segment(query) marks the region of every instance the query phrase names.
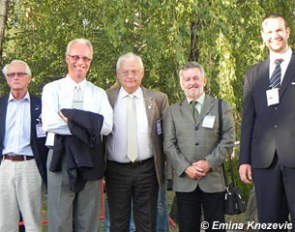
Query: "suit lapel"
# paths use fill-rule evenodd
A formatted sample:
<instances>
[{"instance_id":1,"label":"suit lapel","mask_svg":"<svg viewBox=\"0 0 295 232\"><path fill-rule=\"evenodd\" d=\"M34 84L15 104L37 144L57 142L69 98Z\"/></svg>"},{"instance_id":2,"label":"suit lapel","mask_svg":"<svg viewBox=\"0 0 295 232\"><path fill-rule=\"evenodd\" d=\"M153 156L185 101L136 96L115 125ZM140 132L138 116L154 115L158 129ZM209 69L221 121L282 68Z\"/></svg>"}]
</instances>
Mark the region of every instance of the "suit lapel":
<instances>
[{"instance_id":1,"label":"suit lapel","mask_svg":"<svg viewBox=\"0 0 295 232\"><path fill-rule=\"evenodd\" d=\"M294 81L295 73L295 54L293 53L289 64L286 71L279 94L280 94L280 99L281 99L285 91L292 81Z\"/></svg>"},{"instance_id":2,"label":"suit lapel","mask_svg":"<svg viewBox=\"0 0 295 232\"><path fill-rule=\"evenodd\" d=\"M5 95L7 96L2 97L0 101L0 110L2 111L0 115L0 126L1 130L0 135L0 146L3 146L4 137L5 133L6 123L6 117L7 111L8 99L9 95Z\"/></svg>"},{"instance_id":3,"label":"suit lapel","mask_svg":"<svg viewBox=\"0 0 295 232\"><path fill-rule=\"evenodd\" d=\"M205 95L205 99L200 113L199 119L197 123L198 126L201 122L202 122L204 118L211 110L214 106L215 105L213 100L214 99L207 95Z\"/></svg>"},{"instance_id":4,"label":"suit lapel","mask_svg":"<svg viewBox=\"0 0 295 232\"><path fill-rule=\"evenodd\" d=\"M147 88L141 87L142 88L143 96L145 104L146 113L149 127L149 132L151 132L152 126L155 123L153 123L155 112L156 107L156 103L154 97L151 93L151 92L146 89Z\"/></svg>"},{"instance_id":5,"label":"suit lapel","mask_svg":"<svg viewBox=\"0 0 295 232\"><path fill-rule=\"evenodd\" d=\"M191 123L195 124L192 112L191 111L188 101L185 99L180 105L180 110L183 116L183 117L188 118L191 122Z\"/></svg>"}]
</instances>

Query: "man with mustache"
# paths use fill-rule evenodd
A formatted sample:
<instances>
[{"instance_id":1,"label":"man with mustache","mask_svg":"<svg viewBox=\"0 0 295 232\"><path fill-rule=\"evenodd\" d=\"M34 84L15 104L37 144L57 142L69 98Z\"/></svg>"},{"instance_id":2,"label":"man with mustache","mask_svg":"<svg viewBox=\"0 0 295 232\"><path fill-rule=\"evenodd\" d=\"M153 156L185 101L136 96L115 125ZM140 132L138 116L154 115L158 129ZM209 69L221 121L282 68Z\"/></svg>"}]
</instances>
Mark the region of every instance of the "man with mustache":
<instances>
[{"instance_id":1,"label":"man with mustache","mask_svg":"<svg viewBox=\"0 0 295 232\"><path fill-rule=\"evenodd\" d=\"M225 187L223 179L222 165L227 157L232 153L234 145L234 121L232 111L229 105L222 100L219 108L219 100L205 94L204 89L207 81L203 67L198 62L189 62L179 71L180 83L181 87L186 97L184 101L170 106L164 121L164 150L174 169L173 176L173 189L176 193L179 228L181 232L195 232L200 231L201 219L202 211L204 214L204 220L207 221L209 226L207 231L211 231L214 222L221 223L225 221L224 214L224 195ZM217 229L216 231L225 231Z\"/></svg>"}]
</instances>

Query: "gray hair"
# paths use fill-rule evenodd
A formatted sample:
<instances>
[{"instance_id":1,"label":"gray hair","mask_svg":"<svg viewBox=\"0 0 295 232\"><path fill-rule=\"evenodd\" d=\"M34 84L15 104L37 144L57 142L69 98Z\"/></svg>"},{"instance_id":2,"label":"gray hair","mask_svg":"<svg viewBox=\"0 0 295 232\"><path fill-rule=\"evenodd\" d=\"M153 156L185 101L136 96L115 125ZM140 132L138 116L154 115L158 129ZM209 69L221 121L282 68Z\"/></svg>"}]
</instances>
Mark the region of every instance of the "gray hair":
<instances>
[{"instance_id":1,"label":"gray hair","mask_svg":"<svg viewBox=\"0 0 295 232\"><path fill-rule=\"evenodd\" d=\"M127 53L119 57L117 61L116 68L116 72L118 72L121 66L121 64L130 59L137 59L140 65L140 68L143 69L144 69L144 67L141 57L131 52Z\"/></svg>"},{"instance_id":2,"label":"gray hair","mask_svg":"<svg viewBox=\"0 0 295 232\"><path fill-rule=\"evenodd\" d=\"M194 68L198 68L200 70L202 78L204 79L205 77L205 72L203 66L197 62L193 61L191 62L189 62L182 67L179 72L179 77L182 78L182 72L189 69Z\"/></svg>"},{"instance_id":3,"label":"gray hair","mask_svg":"<svg viewBox=\"0 0 295 232\"><path fill-rule=\"evenodd\" d=\"M11 61L8 65L7 63L2 70L2 72L7 79L8 70L9 66L13 64L20 64L24 65L25 69L25 72L30 76L32 76L30 68L27 63L21 60L15 60Z\"/></svg>"},{"instance_id":4,"label":"gray hair","mask_svg":"<svg viewBox=\"0 0 295 232\"><path fill-rule=\"evenodd\" d=\"M80 38L79 39L75 39L69 42L67 46L65 55L67 56L71 54L69 54L71 46L74 44L78 43L86 45L90 48L91 52L92 55L93 53L93 48L92 44L88 39Z\"/></svg>"}]
</instances>

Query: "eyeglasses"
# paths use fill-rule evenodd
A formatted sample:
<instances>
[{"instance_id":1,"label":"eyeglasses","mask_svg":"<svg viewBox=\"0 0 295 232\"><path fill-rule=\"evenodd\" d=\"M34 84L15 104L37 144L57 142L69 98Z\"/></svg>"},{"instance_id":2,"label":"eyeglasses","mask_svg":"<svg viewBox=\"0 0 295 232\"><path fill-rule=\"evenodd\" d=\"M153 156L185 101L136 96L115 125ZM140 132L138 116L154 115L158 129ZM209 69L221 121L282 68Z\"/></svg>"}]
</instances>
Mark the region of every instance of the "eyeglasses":
<instances>
[{"instance_id":1,"label":"eyeglasses","mask_svg":"<svg viewBox=\"0 0 295 232\"><path fill-rule=\"evenodd\" d=\"M88 57L84 56L74 55L67 55L70 57L75 61L79 61L77 60L82 59L83 62L90 62L92 59Z\"/></svg>"},{"instance_id":2,"label":"eyeglasses","mask_svg":"<svg viewBox=\"0 0 295 232\"><path fill-rule=\"evenodd\" d=\"M29 74L25 73L26 72L14 72L12 73L7 73L7 76L10 78L15 76L22 77L23 77Z\"/></svg>"}]
</instances>

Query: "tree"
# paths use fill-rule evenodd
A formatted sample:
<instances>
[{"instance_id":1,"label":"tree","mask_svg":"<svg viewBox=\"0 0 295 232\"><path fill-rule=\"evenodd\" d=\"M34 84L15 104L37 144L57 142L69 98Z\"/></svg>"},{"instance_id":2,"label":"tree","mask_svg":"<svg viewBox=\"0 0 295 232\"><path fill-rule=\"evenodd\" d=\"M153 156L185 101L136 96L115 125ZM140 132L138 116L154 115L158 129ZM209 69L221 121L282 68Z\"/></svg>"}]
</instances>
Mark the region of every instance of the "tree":
<instances>
[{"instance_id":1,"label":"tree","mask_svg":"<svg viewBox=\"0 0 295 232\"><path fill-rule=\"evenodd\" d=\"M8 9L8 0L0 0L0 57L2 57L2 48L4 36L4 32L7 19ZM1 61L0 63L1 65Z\"/></svg>"},{"instance_id":2,"label":"tree","mask_svg":"<svg viewBox=\"0 0 295 232\"><path fill-rule=\"evenodd\" d=\"M260 24L263 17L274 10L286 16L290 22L294 21L293 11L294 7L293 1L273 0L168 0L142 0L138 1L126 0L80 0L77 4L73 4L71 0L47 0L39 1L23 0L14 2L10 9L5 45L6 61L16 57L26 60L33 69L34 79L32 87L36 93L40 93L42 86L47 82L64 75L66 71L64 55L66 45L72 38L85 37L91 40L94 46L94 57L91 70L88 77L94 83L104 88L108 88L115 82L114 69L118 56L128 51L132 51L142 56L146 70L144 83L147 87L155 88L167 93L171 103L178 101L183 97L179 84L178 71L180 66L191 59L199 61L205 68L208 79L207 91L211 94L229 101L234 109L238 132L242 108L242 89L245 70L252 64L262 60L267 55L260 38ZM292 28L294 23L289 23Z\"/></svg>"}]
</instances>

